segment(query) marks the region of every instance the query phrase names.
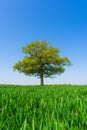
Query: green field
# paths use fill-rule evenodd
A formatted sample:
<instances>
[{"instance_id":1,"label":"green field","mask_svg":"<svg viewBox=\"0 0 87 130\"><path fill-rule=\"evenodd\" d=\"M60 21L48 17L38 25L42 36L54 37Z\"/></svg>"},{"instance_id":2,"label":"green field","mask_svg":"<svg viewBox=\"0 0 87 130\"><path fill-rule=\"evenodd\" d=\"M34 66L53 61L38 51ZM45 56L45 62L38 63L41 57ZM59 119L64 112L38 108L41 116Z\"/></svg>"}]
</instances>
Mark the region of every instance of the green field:
<instances>
[{"instance_id":1,"label":"green field","mask_svg":"<svg viewBox=\"0 0 87 130\"><path fill-rule=\"evenodd\" d=\"M40 86L24 86L0 85L0 130L87 130L87 86L58 85L54 85L54 86L51 85L42 87Z\"/></svg>"}]
</instances>

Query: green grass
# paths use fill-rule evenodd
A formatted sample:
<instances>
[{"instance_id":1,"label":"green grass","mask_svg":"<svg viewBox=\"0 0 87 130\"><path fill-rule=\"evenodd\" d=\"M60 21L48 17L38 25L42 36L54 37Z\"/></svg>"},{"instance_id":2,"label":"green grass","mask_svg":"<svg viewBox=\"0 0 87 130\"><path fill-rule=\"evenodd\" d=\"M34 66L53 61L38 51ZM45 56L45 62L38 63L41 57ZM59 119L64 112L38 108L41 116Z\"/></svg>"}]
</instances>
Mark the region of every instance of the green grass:
<instances>
[{"instance_id":1,"label":"green grass","mask_svg":"<svg viewBox=\"0 0 87 130\"><path fill-rule=\"evenodd\" d=\"M43 86L45 87L37 86L16 86L10 85L6 86L4 85L0 85L0 130L87 130L87 86L73 86L67 85Z\"/></svg>"}]
</instances>

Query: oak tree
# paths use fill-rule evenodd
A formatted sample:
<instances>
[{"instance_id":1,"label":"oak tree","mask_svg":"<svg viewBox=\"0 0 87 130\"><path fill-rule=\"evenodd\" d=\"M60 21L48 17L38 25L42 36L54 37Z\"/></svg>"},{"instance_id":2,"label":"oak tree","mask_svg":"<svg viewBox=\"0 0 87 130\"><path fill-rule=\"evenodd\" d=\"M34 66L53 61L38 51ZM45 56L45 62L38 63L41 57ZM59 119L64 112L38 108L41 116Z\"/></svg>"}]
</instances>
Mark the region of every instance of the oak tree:
<instances>
[{"instance_id":1,"label":"oak tree","mask_svg":"<svg viewBox=\"0 0 87 130\"><path fill-rule=\"evenodd\" d=\"M55 47L49 45L47 41L43 40L41 41L35 41L28 44L22 48L22 52L26 54L24 58L23 59L19 61L13 66L14 70L16 70L25 74L26 75L33 76L31 75L36 76L40 78L40 84L43 85L44 85L44 78L51 77L51 78L55 75L63 73L65 70L64 66L67 66L71 64L70 60L66 57L60 57L59 52L60 52L59 48L55 48Z\"/></svg>"}]
</instances>

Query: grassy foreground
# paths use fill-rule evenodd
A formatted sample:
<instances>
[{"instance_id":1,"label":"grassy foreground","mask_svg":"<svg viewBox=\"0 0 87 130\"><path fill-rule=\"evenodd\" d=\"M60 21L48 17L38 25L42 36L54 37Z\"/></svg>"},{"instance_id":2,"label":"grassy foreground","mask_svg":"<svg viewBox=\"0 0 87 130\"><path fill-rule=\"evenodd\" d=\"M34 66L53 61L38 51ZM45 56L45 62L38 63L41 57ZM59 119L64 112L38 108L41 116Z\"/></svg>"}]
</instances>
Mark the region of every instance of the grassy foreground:
<instances>
[{"instance_id":1,"label":"grassy foreground","mask_svg":"<svg viewBox=\"0 0 87 130\"><path fill-rule=\"evenodd\" d=\"M0 130L87 130L87 86L69 86L71 85L47 86L42 87L40 86L10 86L12 85L4 86L0 85Z\"/></svg>"}]
</instances>

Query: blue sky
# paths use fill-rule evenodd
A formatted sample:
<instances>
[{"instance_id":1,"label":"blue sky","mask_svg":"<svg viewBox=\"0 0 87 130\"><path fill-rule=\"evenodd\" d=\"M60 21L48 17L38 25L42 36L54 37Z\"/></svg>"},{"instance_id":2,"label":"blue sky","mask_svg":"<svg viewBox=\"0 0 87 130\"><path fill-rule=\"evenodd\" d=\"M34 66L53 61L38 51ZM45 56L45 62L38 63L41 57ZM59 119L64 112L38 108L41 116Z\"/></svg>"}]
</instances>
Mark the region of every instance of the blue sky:
<instances>
[{"instance_id":1,"label":"blue sky","mask_svg":"<svg viewBox=\"0 0 87 130\"><path fill-rule=\"evenodd\" d=\"M47 78L49 79L45 79L45 84L66 84L64 83L71 84L87 84L87 0L0 0L0 84L39 84L39 79L32 77L25 76L24 74L19 74L18 72L14 72L12 68L13 65L24 56L21 51L21 48L27 44L35 40L42 40L44 39L48 41L55 47L56 47L60 48L61 52L60 53L61 56L67 56L71 60L73 65L71 67L67 67L65 72L60 76L55 76L57 77L53 79Z\"/></svg>"}]
</instances>

